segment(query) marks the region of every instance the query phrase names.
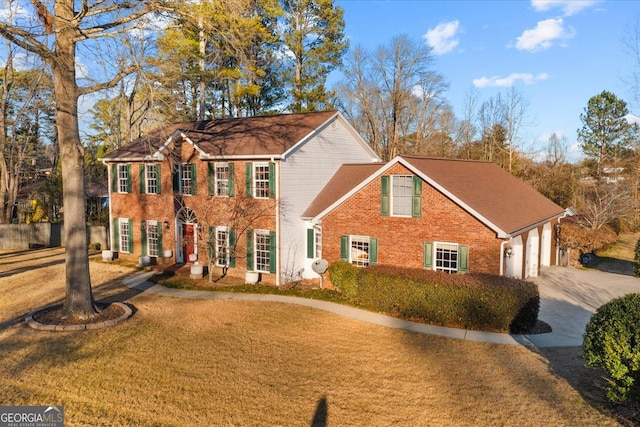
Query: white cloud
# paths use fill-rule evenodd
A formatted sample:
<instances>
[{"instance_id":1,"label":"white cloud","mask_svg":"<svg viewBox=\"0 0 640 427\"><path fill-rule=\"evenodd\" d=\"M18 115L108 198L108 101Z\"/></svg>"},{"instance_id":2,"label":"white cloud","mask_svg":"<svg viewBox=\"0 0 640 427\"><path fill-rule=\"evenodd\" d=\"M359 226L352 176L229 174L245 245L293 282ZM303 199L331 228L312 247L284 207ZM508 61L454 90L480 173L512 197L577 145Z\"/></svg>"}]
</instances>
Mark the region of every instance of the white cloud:
<instances>
[{"instance_id":1,"label":"white cloud","mask_svg":"<svg viewBox=\"0 0 640 427\"><path fill-rule=\"evenodd\" d=\"M625 117L625 118L629 124L636 124L640 125L640 117L637 116L632 114L627 114Z\"/></svg>"},{"instance_id":2,"label":"white cloud","mask_svg":"<svg viewBox=\"0 0 640 427\"><path fill-rule=\"evenodd\" d=\"M541 12L544 12L556 8L561 9L565 16L573 15L599 2L601 0L531 0L531 4L534 10Z\"/></svg>"},{"instance_id":3,"label":"white cloud","mask_svg":"<svg viewBox=\"0 0 640 427\"><path fill-rule=\"evenodd\" d=\"M541 81L547 80L549 76L547 73L540 73L536 75L529 73L513 73L505 77L496 76L490 77L483 77L475 79L472 82L474 86L479 88L490 87L511 87L520 81L528 85Z\"/></svg>"},{"instance_id":4,"label":"white cloud","mask_svg":"<svg viewBox=\"0 0 640 427\"><path fill-rule=\"evenodd\" d=\"M546 49L552 46L555 41L568 39L574 37L574 30L564 28L564 22L562 18L552 18L538 22L535 28L525 30L517 39L516 48L519 50L525 50L533 52Z\"/></svg>"},{"instance_id":5,"label":"white cloud","mask_svg":"<svg viewBox=\"0 0 640 427\"><path fill-rule=\"evenodd\" d=\"M427 42L433 49L434 54L439 55L451 52L459 43L458 36L460 32L459 20L452 21L441 23L434 28L427 31L427 33L423 36L427 41Z\"/></svg>"}]
</instances>

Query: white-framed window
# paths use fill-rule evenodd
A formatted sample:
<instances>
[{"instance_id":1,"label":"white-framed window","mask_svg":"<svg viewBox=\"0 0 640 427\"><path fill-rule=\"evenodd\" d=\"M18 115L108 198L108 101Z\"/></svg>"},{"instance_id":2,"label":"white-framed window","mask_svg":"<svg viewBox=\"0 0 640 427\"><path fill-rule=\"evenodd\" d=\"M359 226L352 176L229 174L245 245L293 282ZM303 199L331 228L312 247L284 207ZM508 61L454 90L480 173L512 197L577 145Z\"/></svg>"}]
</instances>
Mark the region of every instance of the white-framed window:
<instances>
[{"instance_id":1,"label":"white-framed window","mask_svg":"<svg viewBox=\"0 0 640 427\"><path fill-rule=\"evenodd\" d=\"M117 164L117 191L120 193L130 193L130 165L126 164Z\"/></svg>"},{"instance_id":2,"label":"white-framed window","mask_svg":"<svg viewBox=\"0 0 640 427\"><path fill-rule=\"evenodd\" d=\"M215 196L228 197L230 194L229 187L230 189L230 168L229 163L225 162L215 162Z\"/></svg>"},{"instance_id":3,"label":"white-framed window","mask_svg":"<svg viewBox=\"0 0 640 427\"><path fill-rule=\"evenodd\" d=\"M145 164L145 193L150 194L159 194L159 183L158 164Z\"/></svg>"},{"instance_id":4,"label":"white-framed window","mask_svg":"<svg viewBox=\"0 0 640 427\"><path fill-rule=\"evenodd\" d=\"M130 244L132 235L131 224L130 220L126 218L119 218L118 225L119 246L119 251L125 253L132 253L132 248Z\"/></svg>"},{"instance_id":5,"label":"white-framed window","mask_svg":"<svg viewBox=\"0 0 640 427\"><path fill-rule=\"evenodd\" d=\"M147 221L146 224L147 253L149 256L153 256L155 257L159 256L159 233L158 228L159 226L157 221Z\"/></svg>"},{"instance_id":6,"label":"white-framed window","mask_svg":"<svg viewBox=\"0 0 640 427\"><path fill-rule=\"evenodd\" d=\"M270 272L270 262L271 234L269 230L254 230L254 255L255 271L262 272Z\"/></svg>"},{"instance_id":7,"label":"white-framed window","mask_svg":"<svg viewBox=\"0 0 640 427\"><path fill-rule=\"evenodd\" d=\"M319 224L313 227L314 233L314 254L316 259L318 259L322 258L322 228Z\"/></svg>"},{"instance_id":8,"label":"white-framed window","mask_svg":"<svg viewBox=\"0 0 640 427\"><path fill-rule=\"evenodd\" d=\"M392 201L391 208L391 215L395 216L412 217L413 201L413 175L391 175L391 196Z\"/></svg>"},{"instance_id":9,"label":"white-framed window","mask_svg":"<svg viewBox=\"0 0 640 427\"><path fill-rule=\"evenodd\" d=\"M458 272L459 266L459 245L456 243L434 242L434 252L435 270L450 273L454 273Z\"/></svg>"},{"instance_id":10,"label":"white-framed window","mask_svg":"<svg viewBox=\"0 0 640 427\"><path fill-rule=\"evenodd\" d=\"M220 226L215 228L216 262L216 266L229 266L230 262L229 232L228 227Z\"/></svg>"},{"instance_id":11,"label":"white-framed window","mask_svg":"<svg viewBox=\"0 0 640 427\"><path fill-rule=\"evenodd\" d=\"M194 187L193 188L194 183L193 168L191 163L181 164L180 173L180 182L181 194L186 195L191 195L195 194Z\"/></svg>"},{"instance_id":12,"label":"white-framed window","mask_svg":"<svg viewBox=\"0 0 640 427\"><path fill-rule=\"evenodd\" d=\"M269 181L270 172L269 163L265 162L265 163L254 163L253 167L254 169L253 178L254 198L270 198L270 179Z\"/></svg>"},{"instance_id":13,"label":"white-framed window","mask_svg":"<svg viewBox=\"0 0 640 427\"><path fill-rule=\"evenodd\" d=\"M369 266L370 252L370 238L367 236L350 236L349 255L349 262L356 266L365 267Z\"/></svg>"}]
</instances>

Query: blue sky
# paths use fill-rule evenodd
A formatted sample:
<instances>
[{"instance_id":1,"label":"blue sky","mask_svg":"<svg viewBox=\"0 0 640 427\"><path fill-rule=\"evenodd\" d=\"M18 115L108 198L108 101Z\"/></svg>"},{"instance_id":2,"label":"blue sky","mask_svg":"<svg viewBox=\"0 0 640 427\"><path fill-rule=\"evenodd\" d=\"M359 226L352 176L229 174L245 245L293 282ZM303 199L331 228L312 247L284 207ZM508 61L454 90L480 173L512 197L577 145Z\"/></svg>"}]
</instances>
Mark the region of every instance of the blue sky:
<instances>
[{"instance_id":1,"label":"blue sky","mask_svg":"<svg viewBox=\"0 0 640 427\"><path fill-rule=\"evenodd\" d=\"M627 82L634 70L634 60L622 41L640 13L640 1L581 1L577 0L483 1L336 0L336 4L344 9L347 36L352 46L360 45L369 50L388 44L393 37L404 34L433 46L434 68L449 83L448 98L457 115L462 111L467 93L477 88L481 102L501 92L505 93L512 86L521 91L529 104L528 113L531 124L522 129L523 146L543 147L552 131L565 138L572 151L570 159L578 159L577 130L581 125L580 116L591 97L607 89L626 101L631 112L640 115L639 107L635 106Z\"/></svg>"}]
</instances>

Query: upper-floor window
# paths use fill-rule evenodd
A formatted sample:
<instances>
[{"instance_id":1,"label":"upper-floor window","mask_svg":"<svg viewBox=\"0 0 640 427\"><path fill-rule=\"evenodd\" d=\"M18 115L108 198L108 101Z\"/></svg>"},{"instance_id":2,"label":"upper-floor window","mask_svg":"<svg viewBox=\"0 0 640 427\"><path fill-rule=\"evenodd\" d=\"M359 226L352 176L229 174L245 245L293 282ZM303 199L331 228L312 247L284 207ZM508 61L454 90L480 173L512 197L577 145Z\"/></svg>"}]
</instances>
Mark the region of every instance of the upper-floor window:
<instances>
[{"instance_id":1,"label":"upper-floor window","mask_svg":"<svg viewBox=\"0 0 640 427\"><path fill-rule=\"evenodd\" d=\"M391 215L396 216L406 216L408 217L412 215L413 187L413 176L409 175L391 175L392 193L392 202L391 209L392 207Z\"/></svg>"},{"instance_id":2,"label":"upper-floor window","mask_svg":"<svg viewBox=\"0 0 640 427\"><path fill-rule=\"evenodd\" d=\"M422 179L414 175L386 175L381 177L381 212L382 216L420 217L422 209Z\"/></svg>"},{"instance_id":3,"label":"upper-floor window","mask_svg":"<svg viewBox=\"0 0 640 427\"><path fill-rule=\"evenodd\" d=\"M115 178L117 183L117 192L122 193L127 193L131 192L130 164L117 164L117 177Z\"/></svg>"},{"instance_id":4,"label":"upper-floor window","mask_svg":"<svg viewBox=\"0 0 640 427\"><path fill-rule=\"evenodd\" d=\"M270 198L269 169L269 163L254 163L254 197L259 198Z\"/></svg>"},{"instance_id":5,"label":"upper-floor window","mask_svg":"<svg viewBox=\"0 0 640 427\"><path fill-rule=\"evenodd\" d=\"M160 164L150 163L148 164L141 165L141 193L152 194L160 194Z\"/></svg>"},{"instance_id":6,"label":"upper-floor window","mask_svg":"<svg viewBox=\"0 0 640 427\"><path fill-rule=\"evenodd\" d=\"M193 187L194 177L192 171L192 167L191 169L192 164L183 164L181 168L181 193L185 195L189 195L193 194Z\"/></svg>"},{"instance_id":7,"label":"upper-floor window","mask_svg":"<svg viewBox=\"0 0 640 427\"><path fill-rule=\"evenodd\" d=\"M185 163L177 166L177 167L173 174L173 190L183 195L197 195L196 166L194 163Z\"/></svg>"},{"instance_id":8,"label":"upper-floor window","mask_svg":"<svg viewBox=\"0 0 640 427\"><path fill-rule=\"evenodd\" d=\"M245 178L246 182L246 193L247 197L262 198L275 198L276 194L275 177L275 163L271 162L258 162L254 163L246 163L246 174Z\"/></svg>"},{"instance_id":9,"label":"upper-floor window","mask_svg":"<svg viewBox=\"0 0 640 427\"><path fill-rule=\"evenodd\" d=\"M226 197L230 195L230 164L225 162L216 162L215 165L215 186L216 190L215 192L216 196Z\"/></svg>"}]
</instances>

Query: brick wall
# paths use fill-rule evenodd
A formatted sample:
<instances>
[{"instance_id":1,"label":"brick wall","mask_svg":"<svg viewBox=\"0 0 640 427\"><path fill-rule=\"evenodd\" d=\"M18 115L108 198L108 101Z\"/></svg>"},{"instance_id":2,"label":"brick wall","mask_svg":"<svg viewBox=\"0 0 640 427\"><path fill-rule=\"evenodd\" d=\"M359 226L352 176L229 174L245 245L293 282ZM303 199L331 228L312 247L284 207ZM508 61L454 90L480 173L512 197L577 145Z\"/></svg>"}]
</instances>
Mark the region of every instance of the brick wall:
<instances>
[{"instance_id":1,"label":"brick wall","mask_svg":"<svg viewBox=\"0 0 640 427\"><path fill-rule=\"evenodd\" d=\"M119 257L130 261L137 262L142 250L141 237L141 220L156 220L163 224L162 239L162 250L171 249L174 253L174 261L176 248L176 215L181 208L191 209L195 214L198 221L200 246L198 250L200 264L208 263L205 242L208 238L208 226L231 226L230 218L234 216L231 212L243 209L249 222L237 224L237 255L236 269L229 269L229 275L243 277L246 270L246 235L241 231L248 228L257 229L276 230L275 221L275 200L245 198L245 161L234 161L235 198L208 196L208 173L207 162L203 162L198 159L199 154L191 144L184 142L178 151L182 163L196 163L196 176L197 190L195 195L174 196L173 189L172 164L171 156L165 156L165 160L161 163L161 194L140 194L140 184L139 163L131 163L131 194L111 193L112 218L127 218L133 220L133 254L119 253ZM262 274L262 281L266 283L274 283L276 278L269 274ZM165 220L169 224L169 228L164 228Z\"/></svg>"},{"instance_id":2,"label":"brick wall","mask_svg":"<svg viewBox=\"0 0 640 427\"><path fill-rule=\"evenodd\" d=\"M500 246L501 240L496 238L496 234L430 185L423 183L422 192L422 216L418 218L404 218L381 215L381 182L379 177L322 219L323 239L323 257L331 263L340 259L340 235L362 235L378 238L378 264L390 264L416 268L423 268L423 243L428 242L450 242L469 246L469 271L483 272L500 274ZM387 174L413 174L403 166L397 163Z\"/></svg>"}]
</instances>

